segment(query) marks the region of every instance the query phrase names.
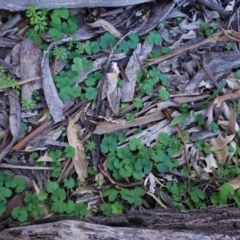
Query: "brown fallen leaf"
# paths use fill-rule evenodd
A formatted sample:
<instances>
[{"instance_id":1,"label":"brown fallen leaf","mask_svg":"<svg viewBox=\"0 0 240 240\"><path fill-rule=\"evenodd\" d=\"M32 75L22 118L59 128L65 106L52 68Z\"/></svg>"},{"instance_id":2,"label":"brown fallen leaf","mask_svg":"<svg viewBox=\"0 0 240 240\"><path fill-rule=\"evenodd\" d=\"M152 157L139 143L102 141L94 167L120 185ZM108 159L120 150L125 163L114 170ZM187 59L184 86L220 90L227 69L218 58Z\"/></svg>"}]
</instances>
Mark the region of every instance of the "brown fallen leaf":
<instances>
[{"instance_id":1,"label":"brown fallen leaf","mask_svg":"<svg viewBox=\"0 0 240 240\"><path fill-rule=\"evenodd\" d=\"M13 209L17 207L22 207L24 204L24 200L23 202L24 195L22 194L18 194L14 195L8 202L7 205L7 209L3 215L3 216L0 217L0 221L10 216L12 212Z\"/></svg>"},{"instance_id":2,"label":"brown fallen leaf","mask_svg":"<svg viewBox=\"0 0 240 240\"><path fill-rule=\"evenodd\" d=\"M87 168L88 166L88 161L85 157L84 148L82 143L79 139L80 133L78 128L75 123L73 119L69 118L69 123L67 129L67 134L69 145L70 145L75 148L75 154L73 158L72 158L75 170L76 171L81 182L84 182L85 180L88 176Z\"/></svg>"},{"instance_id":3,"label":"brown fallen leaf","mask_svg":"<svg viewBox=\"0 0 240 240\"><path fill-rule=\"evenodd\" d=\"M227 138L223 138L221 137L223 136L219 135L216 140L217 144L214 146L210 147L211 152L212 151L215 151L220 150L227 146L227 144L228 144L232 141L235 136L235 134L233 134L226 137Z\"/></svg>"},{"instance_id":4,"label":"brown fallen leaf","mask_svg":"<svg viewBox=\"0 0 240 240\"><path fill-rule=\"evenodd\" d=\"M215 98L214 103L214 105L218 106L217 107L221 106L222 103L227 100L236 99L240 98L240 90L237 91L233 93L226 94L221 96L217 96L219 97Z\"/></svg>"},{"instance_id":5,"label":"brown fallen leaf","mask_svg":"<svg viewBox=\"0 0 240 240\"><path fill-rule=\"evenodd\" d=\"M229 182L227 183L232 186L234 190L236 190L240 188L240 178L238 177L235 178Z\"/></svg>"},{"instance_id":6,"label":"brown fallen leaf","mask_svg":"<svg viewBox=\"0 0 240 240\"><path fill-rule=\"evenodd\" d=\"M236 119L237 117L236 110L232 108L230 108L230 116L228 124L228 129L231 134L235 134L235 129Z\"/></svg>"},{"instance_id":7,"label":"brown fallen leaf","mask_svg":"<svg viewBox=\"0 0 240 240\"><path fill-rule=\"evenodd\" d=\"M223 148L219 149L219 151L218 151L214 154L219 163L223 164L222 165L226 162L228 155L228 150L227 145L224 145ZM222 146L222 145L225 140L224 138L220 133L217 138L214 138L210 140L211 144L212 147L217 146Z\"/></svg>"}]
</instances>

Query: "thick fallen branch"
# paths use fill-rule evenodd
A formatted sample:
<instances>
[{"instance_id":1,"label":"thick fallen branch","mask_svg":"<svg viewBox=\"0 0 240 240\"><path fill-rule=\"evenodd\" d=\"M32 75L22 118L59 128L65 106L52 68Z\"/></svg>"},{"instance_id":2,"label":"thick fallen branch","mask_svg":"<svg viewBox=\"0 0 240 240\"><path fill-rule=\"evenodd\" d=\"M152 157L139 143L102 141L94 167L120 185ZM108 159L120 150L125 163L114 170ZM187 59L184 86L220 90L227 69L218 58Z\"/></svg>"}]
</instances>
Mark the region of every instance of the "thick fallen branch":
<instances>
[{"instance_id":1,"label":"thick fallen branch","mask_svg":"<svg viewBox=\"0 0 240 240\"><path fill-rule=\"evenodd\" d=\"M25 10L27 6L32 5L36 5L38 9L39 8L45 8L49 9L60 8L64 7L65 8L82 8L89 7L87 8L102 7L120 7L132 5L139 4L152 1L153 0L127 0L129 1L121 0L117 1L113 0L92 1L86 0L73 0L69 1L65 0L43 0L39 1L33 0L10 0L6 1L4 0L0 0L0 3L1 9L6 9L12 11L14 11Z\"/></svg>"},{"instance_id":2,"label":"thick fallen branch","mask_svg":"<svg viewBox=\"0 0 240 240\"><path fill-rule=\"evenodd\" d=\"M239 239L240 235L239 221L240 221L240 208L214 207L207 209L184 211L179 212L174 210L144 211L138 212L138 211L124 215L117 215L106 217L95 217L86 219L88 222L76 220L76 217L62 216L38 220L34 221L34 225L29 225L6 229L1 232L0 239L9 239L13 240L26 239L69 239L67 240L76 239L122 239L179 239Z\"/></svg>"},{"instance_id":3,"label":"thick fallen branch","mask_svg":"<svg viewBox=\"0 0 240 240\"><path fill-rule=\"evenodd\" d=\"M211 239L232 239L227 236L223 234L211 233L213 234L198 233L191 231L187 232L171 230L153 230L145 229L123 228L122 227L118 228L111 227L82 222L70 220L63 221L65 220L54 223L38 225L39 226L33 225L25 227L21 227L4 231L1 235L1 239L21 240L38 239L44 239L48 240L52 239L59 240L64 239L72 240L77 239L81 240L90 239L119 239L123 240L136 239L140 240L143 239L149 239L153 240L164 239L193 239L197 240L208 239L211 237Z\"/></svg>"}]
</instances>

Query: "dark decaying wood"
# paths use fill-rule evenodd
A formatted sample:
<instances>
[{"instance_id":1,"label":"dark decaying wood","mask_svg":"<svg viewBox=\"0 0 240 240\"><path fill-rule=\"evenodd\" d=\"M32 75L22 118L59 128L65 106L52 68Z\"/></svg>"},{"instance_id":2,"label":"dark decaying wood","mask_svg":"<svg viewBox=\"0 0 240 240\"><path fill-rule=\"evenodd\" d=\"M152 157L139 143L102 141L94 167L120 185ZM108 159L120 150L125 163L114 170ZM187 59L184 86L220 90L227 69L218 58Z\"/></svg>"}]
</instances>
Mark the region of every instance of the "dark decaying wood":
<instances>
[{"instance_id":1,"label":"dark decaying wood","mask_svg":"<svg viewBox=\"0 0 240 240\"><path fill-rule=\"evenodd\" d=\"M75 217L63 216L59 216L46 219L37 220L29 225L18 227L7 228L0 233L0 239L9 239L13 240L22 239L26 240L29 239L69 239L67 240L76 239L122 239L120 240L129 239L202 239L240 239L240 208L213 207L208 209L184 211L179 212L175 210L163 210L132 212L128 214L103 217L95 217L89 218L85 221L78 221Z\"/></svg>"}]
</instances>

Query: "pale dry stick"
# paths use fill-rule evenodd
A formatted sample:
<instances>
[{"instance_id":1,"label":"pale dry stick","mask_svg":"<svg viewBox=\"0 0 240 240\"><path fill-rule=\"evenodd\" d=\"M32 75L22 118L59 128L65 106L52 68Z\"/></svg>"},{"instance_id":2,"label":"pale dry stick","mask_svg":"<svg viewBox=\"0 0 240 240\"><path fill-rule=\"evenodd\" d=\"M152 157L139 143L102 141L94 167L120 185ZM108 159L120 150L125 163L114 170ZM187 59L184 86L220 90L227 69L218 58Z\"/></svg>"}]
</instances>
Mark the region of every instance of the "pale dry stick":
<instances>
[{"instance_id":1,"label":"pale dry stick","mask_svg":"<svg viewBox=\"0 0 240 240\"><path fill-rule=\"evenodd\" d=\"M41 77L34 77L36 78L32 78L23 80L16 82L19 84L17 85L22 85L32 81L41 79ZM0 90L3 89L9 88L11 86L0 86Z\"/></svg>"},{"instance_id":2,"label":"pale dry stick","mask_svg":"<svg viewBox=\"0 0 240 240\"><path fill-rule=\"evenodd\" d=\"M202 66L207 75L211 80L215 86L215 87L219 88L219 84L216 79L213 75L206 62L204 58L202 60Z\"/></svg>"},{"instance_id":3,"label":"pale dry stick","mask_svg":"<svg viewBox=\"0 0 240 240\"><path fill-rule=\"evenodd\" d=\"M153 59L149 59L146 65L147 66L151 66L155 64L157 64L164 61L169 59L178 55L189 51L197 48L205 44L210 43L216 43L217 41L217 35L213 35L213 36L206 39L202 41L201 42L188 47L184 48L172 53L165 56L160 57L152 60Z\"/></svg>"},{"instance_id":4,"label":"pale dry stick","mask_svg":"<svg viewBox=\"0 0 240 240\"><path fill-rule=\"evenodd\" d=\"M167 207L162 203L160 199L156 197L153 193L147 192L145 193L147 194L153 198L156 202L164 208L167 209Z\"/></svg>"},{"instance_id":5,"label":"pale dry stick","mask_svg":"<svg viewBox=\"0 0 240 240\"><path fill-rule=\"evenodd\" d=\"M143 109L139 112L135 114L135 117L137 117L142 114L144 114L144 113L158 105L160 101L158 102L157 102Z\"/></svg>"},{"instance_id":6,"label":"pale dry stick","mask_svg":"<svg viewBox=\"0 0 240 240\"><path fill-rule=\"evenodd\" d=\"M35 170L52 170L55 168L51 167L41 167L27 166L13 165L2 163L0 164L0 168L13 169L20 169Z\"/></svg>"},{"instance_id":7,"label":"pale dry stick","mask_svg":"<svg viewBox=\"0 0 240 240\"><path fill-rule=\"evenodd\" d=\"M162 187L167 187L163 184L153 175L154 180Z\"/></svg>"},{"instance_id":8,"label":"pale dry stick","mask_svg":"<svg viewBox=\"0 0 240 240\"><path fill-rule=\"evenodd\" d=\"M239 42L240 42L240 33L233 30L225 30L222 26L219 21L217 21L219 26L221 29L225 37L234 41Z\"/></svg>"},{"instance_id":9,"label":"pale dry stick","mask_svg":"<svg viewBox=\"0 0 240 240\"><path fill-rule=\"evenodd\" d=\"M204 94L206 95L194 96L180 96L174 97L173 96L172 101L177 103L179 104L183 104L186 103L199 101L207 98L211 95L208 94Z\"/></svg>"},{"instance_id":10,"label":"pale dry stick","mask_svg":"<svg viewBox=\"0 0 240 240\"><path fill-rule=\"evenodd\" d=\"M64 175L66 170L69 166L70 165L72 164L73 165L72 161L70 160L72 159L68 159L63 168L59 177L58 178L56 182L59 183L60 183L61 180L62 182L63 176Z\"/></svg>"}]
</instances>

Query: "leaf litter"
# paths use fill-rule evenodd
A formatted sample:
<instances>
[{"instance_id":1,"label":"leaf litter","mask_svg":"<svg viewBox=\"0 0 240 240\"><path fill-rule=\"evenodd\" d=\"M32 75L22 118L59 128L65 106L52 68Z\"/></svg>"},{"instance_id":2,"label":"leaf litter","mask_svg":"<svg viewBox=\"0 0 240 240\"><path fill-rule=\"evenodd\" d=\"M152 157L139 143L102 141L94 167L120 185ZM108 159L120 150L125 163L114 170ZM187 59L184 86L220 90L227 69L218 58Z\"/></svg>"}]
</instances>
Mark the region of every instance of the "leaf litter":
<instances>
[{"instance_id":1,"label":"leaf litter","mask_svg":"<svg viewBox=\"0 0 240 240\"><path fill-rule=\"evenodd\" d=\"M2 22L0 29L1 62L0 99L0 188L3 197L0 203L0 220L10 217L21 222L57 214L68 214L83 217L102 214L118 214L142 207L146 209L159 208L189 209L225 204L240 205L239 157L240 151L238 144L240 134L239 129L239 72L240 66L238 49L240 39L235 2L227 4L219 2L200 0L193 6L190 1L162 1L123 8L101 8L68 10L64 9L47 11L32 9L33 14L39 11L39 15L48 16L53 22L52 26L28 24L32 21L25 13L17 14L1 10ZM11 21L6 18L11 15Z\"/></svg>"}]
</instances>

